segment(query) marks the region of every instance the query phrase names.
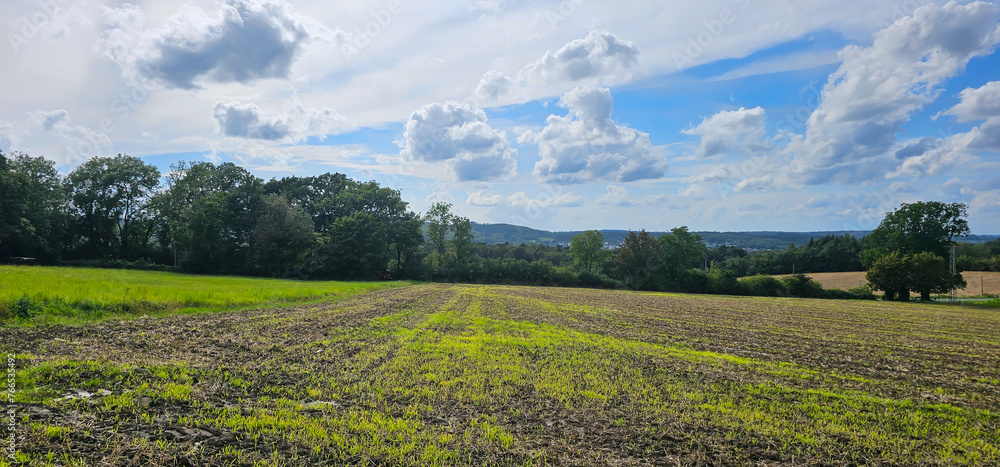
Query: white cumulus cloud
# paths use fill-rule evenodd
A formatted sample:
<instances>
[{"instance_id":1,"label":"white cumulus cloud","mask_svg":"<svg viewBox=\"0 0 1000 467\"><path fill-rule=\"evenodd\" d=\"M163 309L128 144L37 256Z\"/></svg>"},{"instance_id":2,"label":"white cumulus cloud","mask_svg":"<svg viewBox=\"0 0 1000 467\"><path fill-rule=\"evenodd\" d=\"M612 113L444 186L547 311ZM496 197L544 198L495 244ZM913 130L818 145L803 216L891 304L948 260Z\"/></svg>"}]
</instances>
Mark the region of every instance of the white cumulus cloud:
<instances>
[{"instance_id":1,"label":"white cumulus cloud","mask_svg":"<svg viewBox=\"0 0 1000 467\"><path fill-rule=\"evenodd\" d=\"M992 81L978 88L968 88L959 93L961 101L945 113L958 117L959 122L963 122L986 119L995 116L1000 116L1000 81Z\"/></svg>"},{"instance_id":2,"label":"white cumulus cloud","mask_svg":"<svg viewBox=\"0 0 1000 467\"><path fill-rule=\"evenodd\" d=\"M648 134L634 129L618 125L612 120L613 98L608 88L579 87L562 96L558 104L569 111L566 116L549 115L547 125L539 132L527 132L518 139L521 144L535 143L539 146L540 161L536 163L534 173L548 183L579 183L602 180L620 182L658 178L663 175L667 167L666 159L654 153Z\"/></svg>"},{"instance_id":3,"label":"white cumulus cloud","mask_svg":"<svg viewBox=\"0 0 1000 467\"><path fill-rule=\"evenodd\" d=\"M476 206L495 206L501 203L503 199L502 195L496 194L490 195L486 194L484 190L480 190L470 194L467 200L468 204Z\"/></svg>"},{"instance_id":4,"label":"white cumulus cloud","mask_svg":"<svg viewBox=\"0 0 1000 467\"><path fill-rule=\"evenodd\" d=\"M752 109L740 108L734 111L722 111L710 117L704 119L699 125L681 132L685 134L701 136L701 141L695 153L697 157L704 158L718 156L723 156L734 150L744 154L758 152L769 147L763 140L765 132L765 110L759 106Z\"/></svg>"},{"instance_id":5,"label":"white cumulus cloud","mask_svg":"<svg viewBox=\"0 0 1000 467\"><path fill-rule=\"evenodd\" d=\"M505 132L496 130L489 126L485 112L481 109L466 103L454 101L429 104L412 113L405 126L402 140L397 143L402 147L401 155L409 161L445 162L454 178L461 181L494 179L515 173L517 150L511 148Z\"/></svg>"},{"instance_id":6,"label":"white cumulus cloud","mask_svg":"<svg viewBox=\"0 0 1000 467\"><path fill-rule=\"evenodd\" d=\"M482 78L476 91L477 97L484 100L493 101L515 94L518 89L533 88L549 88L553 86L572 86L576 84L600 85L626 81L635 76L640 70L639 58L640 50L633 42L621 39L611 32L604 30L593 30L585 37L571 41L559 49L546 51L541 58L529 64L519 71L513 79L496 70L488 71Z\"/></svg>"}]
</instances>

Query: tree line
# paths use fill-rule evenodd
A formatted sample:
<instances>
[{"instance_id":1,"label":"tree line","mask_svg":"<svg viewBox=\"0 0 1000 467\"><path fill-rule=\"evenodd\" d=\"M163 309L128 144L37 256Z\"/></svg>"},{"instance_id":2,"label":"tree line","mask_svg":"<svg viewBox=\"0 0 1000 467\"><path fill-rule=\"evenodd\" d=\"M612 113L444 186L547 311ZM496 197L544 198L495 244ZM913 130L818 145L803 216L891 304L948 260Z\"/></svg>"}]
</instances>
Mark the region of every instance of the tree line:
<instances>
[{"instance_id":1,"label":"tree line","mask_svg":"<svg viewBox=\"0 0 1000 467\"><path fill-rule=\"evenodd\" d=\"M90 159L62 178L51 161L21 153L0 154L0 257L31 257L41 264L59 263L133 267L170 267L184 272L320 279L406 278L445 281L599 287L725 294L871 297L871 290L823 291L803 273L869 270L869 284L890 298L907 299L912 290L925 298L963 284L960 275L951 275L945 261L955 238L969 234L964 205L931 202L906 205L887 215L878 228L865 238L830 235L779 251L755 252L728 246L707 249L700 236L681 226L655 238L647 231L629 232L620 246L607 250L600 231L587 231L572 238L569 247L474 243L471 221L451 212L452 205L436 202L423 215L413 212L398 191L336 173L265 180L232 163L180 162L163 176L156 167L128 155ZM962 248L959 265L989 268L1000 249L999 244ZM797 274L778 280L769 276Z\"/></svg>"},{"instance_id":2,"label":"tree line","mask_svg":"<svg viewBox=\"0 0 1000 467\"><path fill-rule=\"evenodd\" d=\"M0 257L31 257L43 264L92 261L99 265L174 265L183 272L310 278L372 278L390 268L405 276L423 243L422 218L408 209L399 192L371 182L359 182L338 174L263 180L233 163L214 164L209 162L178 163L164 178L156 167L128 155L93 158L61 178L51 161L17 152L8 157L0 153L0 190L4 195L0 210Z\"/></svg>"}]
</instances>

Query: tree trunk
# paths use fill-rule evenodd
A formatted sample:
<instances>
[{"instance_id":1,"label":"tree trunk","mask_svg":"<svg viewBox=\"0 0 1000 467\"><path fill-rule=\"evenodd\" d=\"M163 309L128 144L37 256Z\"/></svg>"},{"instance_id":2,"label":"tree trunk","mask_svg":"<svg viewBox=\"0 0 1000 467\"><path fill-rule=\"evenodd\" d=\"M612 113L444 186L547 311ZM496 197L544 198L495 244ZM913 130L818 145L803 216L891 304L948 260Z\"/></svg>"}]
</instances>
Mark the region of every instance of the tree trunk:
<instances>
[{"instance_id":1,"label":"tree trunk","mask_svg":"<svg viewBox=\"0 0 1000 467\"><path fill-rule=\"evenodd\" d=\"M931 295L929 290L924 290L926 291L921 291L921 300L925 302L927 302L931 301Z\"/></svg>"},{"instance_id":2,"label":"tree trunk","mask_svg":"<svg viewBox=\"0 0 1000 467\"><path fill-rule=\"evenodd\" d=\"M898 297L898 301L902 301L906 302L910 301L910 291L908 290L902 290L901 292L900 290Z\"/></svg>"}]
</instances>

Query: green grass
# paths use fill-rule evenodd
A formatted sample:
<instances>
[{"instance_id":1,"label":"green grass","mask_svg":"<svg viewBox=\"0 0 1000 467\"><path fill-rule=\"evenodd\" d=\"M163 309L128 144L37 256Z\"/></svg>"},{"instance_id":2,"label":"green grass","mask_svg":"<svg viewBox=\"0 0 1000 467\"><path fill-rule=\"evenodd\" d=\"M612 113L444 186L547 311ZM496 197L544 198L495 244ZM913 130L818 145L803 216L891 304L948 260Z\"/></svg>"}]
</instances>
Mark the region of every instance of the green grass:
<instances>
[{"instance_id":1,"label":"green grass","mask_svg":"<svg viewBox=\"0 0 1000 467\"><path fill-rule=\"evenodd\" d=\"M161 272L109 269L19 266L0 266L0 322L9 325L72 324L112 318L119 319L149 314L154 315L206 312L344 297L390 288L411 285L413 282L364 282L308 281L221 276L205 276Z\"/></svg>"}]
</instances>

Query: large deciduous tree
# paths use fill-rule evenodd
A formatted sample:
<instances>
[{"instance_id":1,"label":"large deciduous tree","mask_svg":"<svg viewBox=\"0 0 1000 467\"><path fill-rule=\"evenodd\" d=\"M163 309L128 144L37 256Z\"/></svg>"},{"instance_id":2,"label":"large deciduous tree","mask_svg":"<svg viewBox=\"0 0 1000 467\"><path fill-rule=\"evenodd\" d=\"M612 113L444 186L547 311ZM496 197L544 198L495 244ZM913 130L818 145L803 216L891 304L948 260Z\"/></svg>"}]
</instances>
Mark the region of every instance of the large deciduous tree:
<instances>
[{"instance_id":1,"label":"large deciduous tree","mask_svg":"<svg viewBox=\"0 0 1000 467\"><path fill-rule=\"evenodd\" d=\"M450 212L451 204L443 202L435 202L425 214L424 219L428 224L427 233L430 245L433 253L441 257L446 253L448 234L452 220L452 215Z\"/></svg>"},{"instance_id":2,"label":"large deciduous tree","mask_svg":"<svg viewBox=\"0 0 1000 467\"><path fill-rule=\"evenodd\" d=\"M86 243L84 255L93 258L134 259L152 236L155 213L148 209L148 202L159 184L160 174L157 168L135 157L120 154L114 157L95 158L86 162L69 174L65 183L78 219L77 226Z\"/></svg>"},{"instance_id":3,"label":"large deciduous tree","mask_svg":"<svg viewBox=\"0 0 1000 467\"><path fill-rule=\"evenodd\" d=\"M590 230L572 237L570 244L570 254L573 258L575 267L578 271L596 274L600 272L604 264L613 252L604 248L604 236L600 231L594 230Z\"/></svg>"},{"instance_id":4,"label":"large deciduous tree","mask_svg":"<svg viewBox=\"0 0 1000 467\"><path fill-rule=\"evenodd\" d=\"M690 233L686 226L671 229L671 233L660 236L657 240L661 250L663 266L659 272L662 276L661 280L664 286L671 288L676 286L680 281L683 274L706 256L706 249L699 234Z\"/></svg>"},{"instance_id":5,"label":"large deciduous tree","mask_svg":"<svg viewBox=\"0 0 1000 467\"><path fill-rule=\"evenodd\" d=\"M910 255L922 252L929 252L944 258L949 257L948 249L952 244L953 238L967 236L970 232L967 220L967 206L960 203L944 203L933 201L908 204L904 203L896 210L887 214L878 227L864 239L865 249L862 253L862 260L868 268L878 259L893 252L899 252L905 255Z\"/></svg>"},{"instance_id":6,"label":"large deciduous tree","mask_svg":"<svg viewBox=\"0 0 1000 467\"><path fill-rule=\"evenodd\" d=\"M40 157L32 157L22 153L14 152L11 157L0 162L0 191L4 198L0 203L0 256L21 256L34 257L45 264L58 261L63 249L68 218L66 193L53 162Z\"/></svg>"},{"instance_id":7,"label":"large deciduous tree","mask_svg":"<svg viewBox=\"0 0 1000 467\"><path fill-rule=\"evenodd\" d=\"M631 289L648 289L652 287L652 277L655 272L662 267L661 251L655 238L644 229L638 233L630 231L616 251L614 266L615 272Z\"/></svg>"},{"instance_id":8,"label":"large deciduous tree","mask_svg":"<svg viewBox=\"0 0 1000 467\"><path fill-rule=\"evenodd\" d=\"M291 275L295 268L313 248L316 242L312 218L300 207L289 204L288 200L279 195L264 195L260 213L251 236L253 251L253 268L256 273L273 277L285 277Z\"/></svg>"},{"instance_id":9,"label":"large deciduous tree","mask_svg":"<svg viewBox=\"0 0 1000 467\"><path fill-rule=\"evenodd\" d=\"M960 273L952 276L944 258L949 256L949 248L954 244L952 239L970 234L967 219L967 207L960 203L944 203L931 201L900 205L899 209L887 214L878 227L864 239L865 249L861 255L863 263L869 267L868 276L872 287L886 292L886 299L908 300L910 291L919 292L923 300L930 300L930 293L944 292L956 286L965 286Z\"/></svg>"},{"instance_id":10,"label":"large deciduous tree","mask_svg":"<svg viewBox=\"0 0 1000 467\"><path fill-rule=\"evenodd\" d=\"M451 243L453 248L456 263L463 264L468 261L472 245L473 235L471 221L465 217L453 217L452 222L452 226L453 234Z\"/></svg>"},{"instance_id":11,"label":"large deciduous tree","mask_svg":"<svg viewBox=\"0 0 1000 467\"><path fill-rule=\"evenodd\" d=\"M928 252L922 252L909 256L909 284L910 290L920 294L922 301L931 301L931 293L947 293L953 288L965 288L966 282L960 274L951 275L949 266L942 257Z\"/></svg>"}]
</instances>

